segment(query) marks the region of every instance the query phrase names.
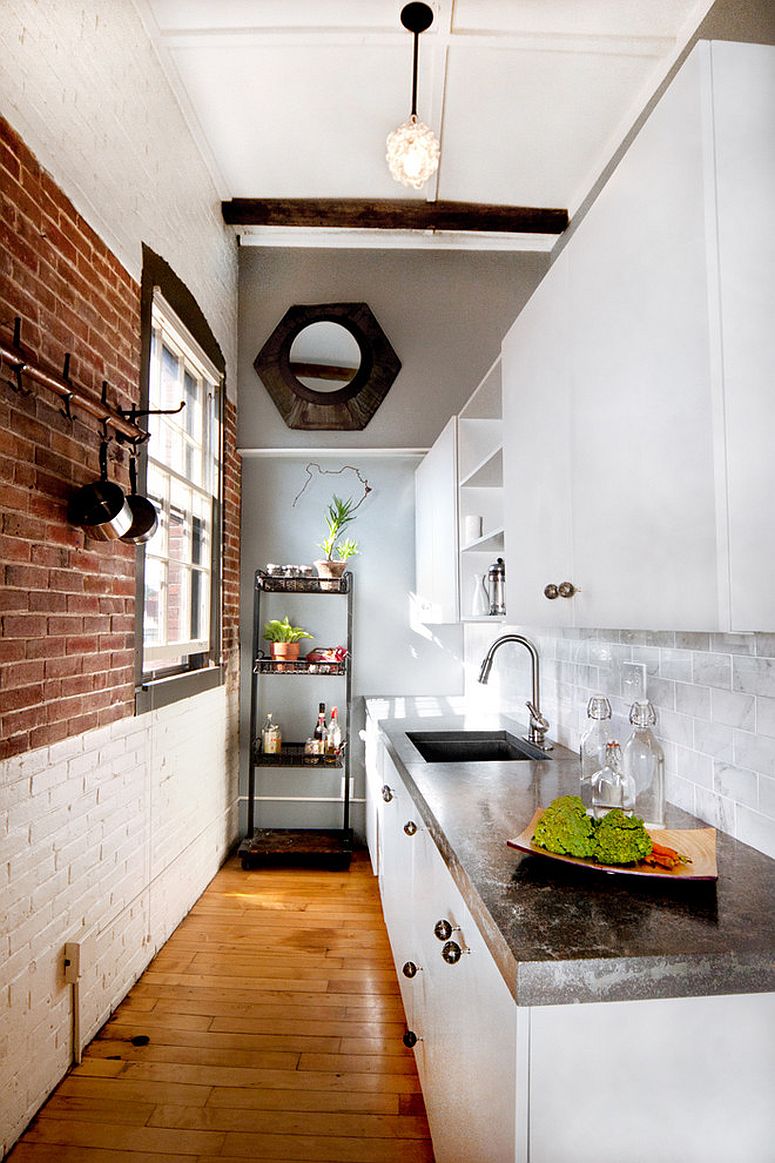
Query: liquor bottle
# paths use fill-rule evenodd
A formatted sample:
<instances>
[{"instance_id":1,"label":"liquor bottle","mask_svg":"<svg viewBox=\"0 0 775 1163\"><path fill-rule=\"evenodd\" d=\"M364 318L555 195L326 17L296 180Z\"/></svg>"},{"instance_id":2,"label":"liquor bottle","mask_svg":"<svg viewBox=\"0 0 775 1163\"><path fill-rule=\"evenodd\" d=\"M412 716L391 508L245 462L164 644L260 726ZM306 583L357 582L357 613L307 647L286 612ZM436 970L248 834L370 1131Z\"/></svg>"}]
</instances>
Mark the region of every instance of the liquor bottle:
<instances>
[{"instance_id":1,"label":"liquor bottle","mask_svg":"<svg viewBox=\"0 0 775 1163\"><path fill-rule=\"evenodd\" d=\"M325 702L319 703L318 719L317 723L313 731L313 738L319 741L320 746L319 749L321 753L325 750L325 743L327 728L325 710Z\"/></svg>"},{"instance_id":2,"label":"liquor bottle","mask_svg":"<svg viewBox=\"0 0 775 1163\"><path fill-rule=\"evenodd\" d=\"M621 748L616 740L607 742L604 766L592 778L592 805L595 818L600 819L613 808L620 808L628 815L632 815L635 804L635 787L632 778L623 771Z\"/></svg>"},{"instance_id":3,"label":"liquor bottle","mask_svg":"<svg viewBox=\"0 0 775 1163\"><path fill-rule=\"evenodd\" d=\"M664 826L665 789L664 784L664 752L651 729L656 723L656 711L649 701L638 701L633 704L630 711L630 721L634 729L623 750L623 760L625 773L632 778L635 789L635 811L646 823L660 827Z\"/></svg>"},{"instance_id":4,"label":"liquor bottle","mask_svg":"<svg viewBox=\"0 0 775 1163\"><path fill-rule=\"evenodd\" d=\"M280 727L272 721L272 713L268 713L262 729L262 751L266 754L276 754L281 752L282 743L282 739Z\"/></svg>"},{"instance_id":5,"label":"liquor bottle","mask_svg":"<svg viewBox=\"0 0 775 1163\"><path fill-rule=\"evenodd\" d=\"M608 699L603 694L595 694L589 701L587 707L588 726L580 741L579 754L581 766L580 781L580 795L586 807L592 806L592 778L606 763L606 746L611 739L610 721L612 712Z\"/></svg>"},{"instance_id":6,"label":"liquor bottle","mask_svg":"<svg viewBox=\"0 0 775 1163\"><path fill-rule=\"evenodd\" d=\"M332 759L338 756L341 746L341 730L338 719L338 708L334 706L331 712L331 717L326 736L326 755Z\"/></svg>"}]
</instances>

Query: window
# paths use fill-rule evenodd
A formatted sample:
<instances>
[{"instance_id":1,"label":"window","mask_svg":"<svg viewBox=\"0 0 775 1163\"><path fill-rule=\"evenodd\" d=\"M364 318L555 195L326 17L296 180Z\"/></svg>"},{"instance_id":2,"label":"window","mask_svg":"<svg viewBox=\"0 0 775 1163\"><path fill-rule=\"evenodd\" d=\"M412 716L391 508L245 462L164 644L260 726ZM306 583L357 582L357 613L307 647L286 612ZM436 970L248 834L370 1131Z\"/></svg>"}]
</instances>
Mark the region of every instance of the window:
<instances>
[{"instance_id":1,"label":"window","mask_svg":"<svg viewBox=\"0 0 775 1163\"><path fill-rule=\"evenodd\" d=\"M219 526L221 466L221 374L156 289L151 303L148 375L148 409L169 414L149 416L148 426L152 436L147 446L146 494L159 509L159 531L144 545L142 640L142 683L191 671L219 662L218 619L220 543Z\"/></svg>"}]
</instances>

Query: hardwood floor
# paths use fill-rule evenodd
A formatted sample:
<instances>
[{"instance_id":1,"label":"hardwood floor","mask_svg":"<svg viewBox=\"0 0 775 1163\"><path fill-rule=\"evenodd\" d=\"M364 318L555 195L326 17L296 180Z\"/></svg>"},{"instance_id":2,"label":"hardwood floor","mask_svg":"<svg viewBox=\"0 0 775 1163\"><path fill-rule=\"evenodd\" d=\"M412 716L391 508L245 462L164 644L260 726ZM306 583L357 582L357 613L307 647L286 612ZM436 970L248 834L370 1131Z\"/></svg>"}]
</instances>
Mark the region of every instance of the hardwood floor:
<instances>
[{"instance_id":1,"label":"hardwood floor","mask_svg":"<svg viewBox=\"0 0 775 1163\"><path fill-rule=\"evenodd\" d=\"M67 1075L8 1158L17 1163L154 1163L169 1156L177 1163L255 1159L265 1163L311 1160L335 1163L425 1163L434 1159L413 1055L400 1042L405 1024L376 884L366 854L357 854L348 873L327 873L304 870L243 872L235 859L221 871L84 1054L83 1062Z\"/></svg>"}]
</instances>

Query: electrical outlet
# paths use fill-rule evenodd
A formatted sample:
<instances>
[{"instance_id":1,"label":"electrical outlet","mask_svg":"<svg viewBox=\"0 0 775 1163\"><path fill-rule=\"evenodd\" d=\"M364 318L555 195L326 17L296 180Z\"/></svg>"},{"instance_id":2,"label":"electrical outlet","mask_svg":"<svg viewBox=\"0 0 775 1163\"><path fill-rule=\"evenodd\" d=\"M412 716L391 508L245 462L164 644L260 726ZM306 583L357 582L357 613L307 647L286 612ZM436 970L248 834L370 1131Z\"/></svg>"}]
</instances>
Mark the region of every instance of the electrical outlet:
<instances>
[{"instance_id":1,"label":"electrical outlet","mask_svg":"<svg viewBox=\"0 0 775 1163\"><path fill-rule=\"evenodd\" d=\"M78 981L81 975L81 944L78 942L66 942L64 948L64 959L65 981L72 984Z\"/></svg>"},{"instance_id":2,"label":"electrical outlet","mask_svg":"<svg viewBox=\"0 0 775 1163\"><path fill-rule=\"evenodd\" d=\"M622 695L628 702L643 701L647 696L647 677L645 664L626 662L622 664Z\"/></svg>"}]
</instances>

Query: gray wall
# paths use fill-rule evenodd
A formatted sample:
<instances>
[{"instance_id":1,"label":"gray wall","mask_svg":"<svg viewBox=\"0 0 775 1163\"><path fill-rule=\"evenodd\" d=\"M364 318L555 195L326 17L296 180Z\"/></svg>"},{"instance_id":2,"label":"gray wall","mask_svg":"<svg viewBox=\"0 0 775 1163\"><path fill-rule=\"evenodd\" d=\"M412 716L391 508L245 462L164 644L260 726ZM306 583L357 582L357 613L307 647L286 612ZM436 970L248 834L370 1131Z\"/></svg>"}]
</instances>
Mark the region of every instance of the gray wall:
<instances>
[{"instance_id":1,"label":"gray wall","mask_svg":"<svg viewBox=\"0 0 775 1163\"><path fill-rule=\"evenodd\" d=\"M239 413L239 443L241 447L422 447L431 445L451 415L459 410L498 354L501 340L549 265L543 253L506 254L445 251L264 249L244 247L240 254ZM290 305L359 300L368 303L401 360L402 370L376 415L362 433L305 433L288 429L253 369L253 360Z\"/></svg>"},{"instance_id":2,"label":"gray wall","mask_svg":"<svg viewBox=\"0 0 775 1163\"><path fill-rule=\"evenodd\" d=\"M373 487L351 530L362 551L350 564L354 578L354 692L357 704L351 732L355 797L364 795L362 744L357 735L363 724L362 695L462 694L462 636L460 627L412 627L411 597L414 586L414 473L417 457L370 458L354 455L346 460L321 459L321 468L330 471L352 463ZM321 556L317 544L325 533L323 515L332 494L359 497L361 487L352 471L337 475L315 474L296 507L293 500L305 484L307 459L247 458L243 467L242 614L243 685L241 702L242 794L246 792L250 697L250 671L253 580L255 569L271 562L306 564ZM288 739L300 740L312 733L319 701L342 704L344 684L335 679L309 677L289 679L274 677L261 679L263 707L272 711ZM314 632L316 645L335 645L343 641L342 602L333 598L272 595L271 617L289 616L292 622ZM310 811L286 804L275 806L261 821L278 825L335 826L325 808ZM283 773L281 787L264 784L265 794L301 794L315 777L304 772L296 775ZM334 783L321 776L311 794L332 794ZM355 829L363 833L363 814L360 808L353 812Z\"/></svg>"}]
</instances>

